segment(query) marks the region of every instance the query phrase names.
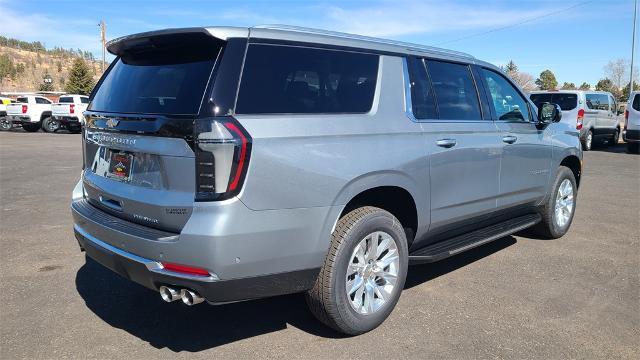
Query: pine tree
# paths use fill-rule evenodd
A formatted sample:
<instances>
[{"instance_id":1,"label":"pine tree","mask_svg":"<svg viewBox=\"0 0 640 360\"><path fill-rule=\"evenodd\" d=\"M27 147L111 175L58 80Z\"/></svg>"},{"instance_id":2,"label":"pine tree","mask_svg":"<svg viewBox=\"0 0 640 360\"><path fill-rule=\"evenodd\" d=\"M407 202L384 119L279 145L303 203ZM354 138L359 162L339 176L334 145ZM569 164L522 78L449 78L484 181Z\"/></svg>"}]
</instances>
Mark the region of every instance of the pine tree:
<instances>
[{"instance_id":1,"label":"pine tree","mask_svg":"<svg viewBox=\"0 0 640 360\"><path fill-rule=\"evenodd\" d=\"M65 85L65 91L68 93L87 95L91 92L95 84L89 70L89 68L86 63L82 58L77 58L74 62Z\"/></svg>"},{"instance_id":2,"label":"pine tree","mask_svg":"<svg viewBox=\"0 0 640 360\"><path fill-rule=\"evenodd\" d=\"M535 83L539 86L541 90L555 90L558 84L555 76L549 69L542 71L538 79L536 79Z\"/></svg>"}]
</instances>

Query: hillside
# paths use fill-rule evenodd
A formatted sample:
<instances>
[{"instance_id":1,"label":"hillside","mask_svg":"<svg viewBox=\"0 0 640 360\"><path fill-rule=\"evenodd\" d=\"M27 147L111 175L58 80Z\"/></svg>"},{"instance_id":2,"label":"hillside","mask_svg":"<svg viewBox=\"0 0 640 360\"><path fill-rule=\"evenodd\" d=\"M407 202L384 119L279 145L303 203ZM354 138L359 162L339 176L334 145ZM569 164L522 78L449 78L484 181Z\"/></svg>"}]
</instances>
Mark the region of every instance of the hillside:
<instances>
[{"instance_id":1,"label":"hillside","mask_svg":"<svg viewBox=\"0 0 640 360\"><path fill-rule=\"evenodd\" d=\"M92 72L94 80L98 80L101 74L101 62L94 60L92 54L79 50L69 50L58 48L47 50L38 42L29 43L0 37L0 83L0 92L23 91L37 91L43 83L44 76L48 74L52 79L53 91L64 91L64 84L67 79L74 60L79 57L84 58Z\"/></svg>"}]
</instances>

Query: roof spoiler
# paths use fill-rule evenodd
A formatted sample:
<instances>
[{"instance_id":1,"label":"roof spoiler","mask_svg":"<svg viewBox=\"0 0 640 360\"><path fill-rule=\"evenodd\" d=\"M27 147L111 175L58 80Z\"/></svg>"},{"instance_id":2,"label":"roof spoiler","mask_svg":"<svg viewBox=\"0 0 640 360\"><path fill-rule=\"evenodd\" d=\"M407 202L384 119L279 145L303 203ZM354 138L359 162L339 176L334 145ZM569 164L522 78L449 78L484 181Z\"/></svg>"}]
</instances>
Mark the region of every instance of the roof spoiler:
<instances>
[{"instance_id":1,"label":"roof spoiler","mask_svg":"<svg viewBox=\"0 0 640 360\"><path fill-rule=\"evenodd\" d=\"M204 35L224 41L232 37L248 37L249 32L248 28L232 27L211 27L207 28L201 27L193 27L191 28L178 28L168 29L139 33L125 36L109 41L106 45L107 51L112 54L118 56L127 51L136 48L154 47L154 39L158 39L172 36L183 37L191 35L198 36Z\"/></svg>"}]
</instances>

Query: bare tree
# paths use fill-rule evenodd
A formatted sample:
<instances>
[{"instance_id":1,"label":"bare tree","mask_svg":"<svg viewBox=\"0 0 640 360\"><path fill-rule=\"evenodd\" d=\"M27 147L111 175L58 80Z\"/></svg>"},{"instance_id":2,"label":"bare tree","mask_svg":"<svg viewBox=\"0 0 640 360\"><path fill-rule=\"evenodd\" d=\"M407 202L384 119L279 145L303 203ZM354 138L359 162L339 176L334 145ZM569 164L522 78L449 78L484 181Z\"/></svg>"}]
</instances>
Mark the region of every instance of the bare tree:
<instances>
[{"instance_id":1,"label":"bare tree","mask_svg":"<svg viewBox=\"0 0 640 360\"><path fill-rule=\"evenodd\" d=\"M515 72L507 73L508 76L521 87L524 91L532 91L537 89L534 78L531 74L523 72L519 72Z\"/></svg>"},{"instance_id":2,"label":"bare tree","mask_svg":"<svg viewBox=\"0 0 640 360\"><path fill-rule=\"evenodd\" d=\"M628 85L629 74L630 68L630 63L627 59L619 58L620 59L610 60L604 68L605 77L611 80L613 86L620 90L626 85ZM637 81L638 75L637 69L634 69L634 81Z\"/></svg>"}]
</instances>

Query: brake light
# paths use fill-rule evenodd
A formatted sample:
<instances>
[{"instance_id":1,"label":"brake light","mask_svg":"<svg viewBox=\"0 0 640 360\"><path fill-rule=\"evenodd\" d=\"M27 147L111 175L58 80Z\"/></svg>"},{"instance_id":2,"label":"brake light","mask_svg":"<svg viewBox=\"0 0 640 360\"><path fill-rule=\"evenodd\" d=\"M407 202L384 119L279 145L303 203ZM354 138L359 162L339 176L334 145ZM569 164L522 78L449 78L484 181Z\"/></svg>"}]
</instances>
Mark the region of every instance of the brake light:
<instances>
[{"instance_id":1,"label":"brake light","mask_svg":"<svg viewBox=\"0 0 640 360\"><path fill-rule=\"evenodd\" d=\"M186 274L200 276L211 276L207 270L183 265L171 263L166 263L162 262L161 264L165 270Z\"/></svg>"},{"instance_id":2,"label":"brake light","mask_svg":"<svg viewBox=\"0 0 640 360\"><path fill-rule=\"evenodd\" d=\"M75 109L75 104L71 104L69 105L70 111L71 112L69 113L74 114L75 110L74 107Z\"/></svg>"},{"instance_id":3,"label":"brake light","mask_svg":"<svg viewBox=\"0 0 640 360\"><path fill-rule=\"evenodd\" d=\"M28 107L27 105L22 105L21 108L21 110L23 114L27 113Z\"/></svg>"},{"instance_id":4,"label":"brake light","mask_svg":"<svg viewBox=\"0 0 640 360\"><path fill-rule=\"evenodd\" d=\"M624 126L624 130L626 131L627 129L629 113L629 110L625 110L624 119L625 119Z\"/></svg>"},{"instance_id":5,"label":"brake light","mask_svg":"<svg viewBox=\"0 0 640 360\"><path fill-rule=\"evenodd\" d=\"M578 112L577 118L576 129L578 130L582 129L583 125L584 116L585 112L584 109L579 109Z\"/></svg>"},{"instance_id":6,"label":"brake light","mask_svg":"<svg viewBox=\"0 0 640 360\"><path fill-rule=\"evenodd\" d=\"M197 120L195 126L196 182L196 201L211 201L228 199L238 194L241 188L247 171L252 139L237 121L231 117L219 117L217 118Z\"/></svg>"}]
</instances>

